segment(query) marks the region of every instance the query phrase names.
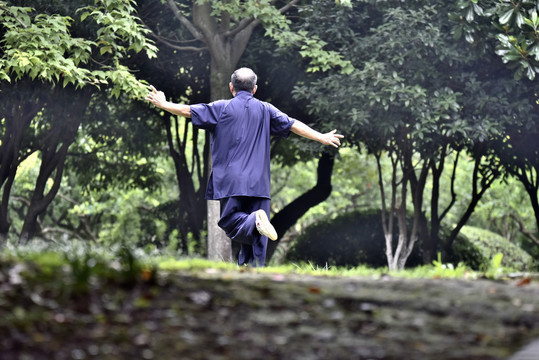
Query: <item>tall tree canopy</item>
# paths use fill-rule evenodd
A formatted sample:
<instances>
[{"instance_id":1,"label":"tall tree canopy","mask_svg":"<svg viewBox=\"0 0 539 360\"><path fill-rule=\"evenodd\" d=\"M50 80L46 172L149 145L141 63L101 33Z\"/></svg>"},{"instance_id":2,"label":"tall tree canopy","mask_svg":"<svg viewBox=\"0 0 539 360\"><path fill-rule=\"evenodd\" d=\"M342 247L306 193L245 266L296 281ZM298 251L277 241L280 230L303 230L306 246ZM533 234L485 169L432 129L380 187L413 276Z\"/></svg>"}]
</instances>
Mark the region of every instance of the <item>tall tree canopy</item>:
<instances>
[{"instance_id":1,"label":"tall tree canopy","mask_svg":"<svg viewBox=\"0 0 539 360\"><path fill-rule=\"evenodd\" d=\"M68 148L74 141L84 113L93 93L100 90L109 90L111 95L127 94L135 99L140 99L145 92L145 85L137 79L125 64L130 54L144 50L148 57L155 57L156 46L146 36L148 30L143 27L135 14L134 0L116 0L68 3L53 1L21 1L21 6L12 6L0 0L0 75L2 100L0 104L2 111L0 118L4 126L0 130L0 187L2 191L2 203L0 207L0 237L5 238L10 227L8 205L17 167L30 154L37 151L41 154L41 167L20 237L24 241L33 236L37 230L37 217L45 211L59 189ZM53 179L53 186L47 186L48 179Z\"/></svg>"},{"instance_id":2,"label":"tall tree canopy","mask_svg":"<svg viewBox=\"0 0 539 360\"><path fill-rule=\"evenodd\" d=\"M525 80L534 80L539 70L539 3L535 1L522 1L458 0L460 11L453 14L452 18L460 22L456 37L463 34L468 42L475 46L479 45L487 52L495 52L509 68L514 71L514 77L521 80L521 88L529 88L531 84ZM538 142L534 140L539 132L539 121L533 116L524 127L515 124L509 128L507 136L499 141L494 147L506 173L517 178L523 185L529 197L536 219L536 231L525 228L519 220L523 233L535 243L539 245L539 202L538 198L539 166L538 160L539 148ZM537 98L537 94L533 93L533 97Z\"/></svg>"},{"instance_id":3,"label":"tall tree canopy","mask_svg":"<svg viewBox=\"0 0 539 360\"><path fill-rule=\"evenodd\" d=\"M391 158L392 168L388 176L389 188L380 165L380 190L382 195L383 219L389 268L402 268L415 243L421 238L426 263L432 261L437 251L449 253L454 239L483 195L500 173L499 163L494 158L488 142L501 136L509 125L525 126L530 118L529 98L524 95L527 89L523 89L515 82L497 59L469 49L466 44L453 38L452 30L454 25L446 15L456 9L450 4L439 1L426 4L420 1L403 2L391 1L373 6L367 1L337 19L329 19L335 22L335 31L342 35L338 39L354 60L356 70L348 76L333 74L317 79L296 89L295 96L309 101L311 114L334 119L344 119L338 127L346 130L355 144L373 154L379 161L383 155ZM462 151L466 152L475 165L471 187L461 194L454 186L455 173L449 173L451 194L446 205L440 204L441 181L450 153L457 162ZM469 203L450 235L441 242L441 224L458 196L469 197ZM324 10L313 13L312 24L324 21ZM426 204L427 180L429 176L432 181L430 204ZM399 223L398 241L394 242L392 230L394 221ZM409 206L413 214L413 222L409 226L406 219Z\"/></svg>"}]
</instances>

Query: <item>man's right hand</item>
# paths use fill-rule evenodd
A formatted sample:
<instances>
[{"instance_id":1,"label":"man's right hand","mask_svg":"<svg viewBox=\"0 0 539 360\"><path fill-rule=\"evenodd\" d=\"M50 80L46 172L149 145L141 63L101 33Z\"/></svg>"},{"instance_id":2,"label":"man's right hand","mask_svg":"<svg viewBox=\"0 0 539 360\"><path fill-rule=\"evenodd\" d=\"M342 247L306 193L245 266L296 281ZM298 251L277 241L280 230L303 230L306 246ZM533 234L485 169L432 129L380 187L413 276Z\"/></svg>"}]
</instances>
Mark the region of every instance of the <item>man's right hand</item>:
<instances>
[{"instance_id":1,"label":"man's right hand","mask_svg":"<svg viewBox=\"0 0 539 360\"><path fill-rule=\"evenodd\" d=\"M147 95L145 99L151 103L155 106L159 108L164 108L167 101L164 92L160 91L156 91L158 90L152 85L149 85L151 90Z\"/></svg>"}]
</instances>

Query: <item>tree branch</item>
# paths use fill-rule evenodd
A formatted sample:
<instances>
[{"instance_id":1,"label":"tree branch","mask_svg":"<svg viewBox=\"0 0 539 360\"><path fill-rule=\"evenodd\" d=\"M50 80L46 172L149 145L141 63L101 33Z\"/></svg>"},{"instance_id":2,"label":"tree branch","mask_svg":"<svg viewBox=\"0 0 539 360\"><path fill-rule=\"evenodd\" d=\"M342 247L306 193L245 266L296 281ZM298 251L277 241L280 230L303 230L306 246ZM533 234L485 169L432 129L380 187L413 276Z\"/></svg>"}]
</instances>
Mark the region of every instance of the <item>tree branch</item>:
<instances>
[{"instance_id":1,"label":"tree branch","mask_svg":"<svg viewBox=\"0 0 539 360\"><path fill-rule=\"evenodd\" d=\"M261 21L252 17L250 17L239 22L238 26L231 30L226 32L224 35L226 37L232 37L234 36L243 30L249 27L253 28L259 25ZM300 0L292 0L287 4L279 9L279 13L283 14L296 4ZM277 2L275 0L272 4Z\"/></svg>"},{"instance_id":2,"label":"tree branch","mask_svg":"<svg viewBox=\"0 0 539 360\"><path fill-rule=\"evenodd\" d=\"M241 21L239 23L235 28L223 34L226 37L233 37L240 32L248 27L252 27L253 28L260 24L261 21L252 17L251 17L247 19L244 19Z\"/></svg>"},{"instance_id":3,"label":"tree branch","mask_svg":"<svg viewBox=\"0 0 539 360\"><path fill-rule=\"evenodd\" d=\"M174 0L167 0L167 3L172 11L174 16L182 23L192 35L195 39L202 41L203 41L204 37L203 36L197 29L182 13L176 4Z\"/></svg>"},{"instance_id":4,"label":"tree branch","mask_svg":"<svg viewBox=\"0 0 539 360\"><path fill-rule=\"evenodd\" d=\"M292 0L287 4L279 9L279 11L282 15L283 14L286 12L293 6L300 1L298 0Z\"/></svg>"},{"instance_id":5,"label":"tree branch","mask_svg":"<svg viewBox=\"0 0 539 360\"><path fill-rule=\"evenodd\" d=\"M522 220L515 215L513 214L508 215L514 220L516 221L522 234L523 234L538 245L539 245L539 238L531 231L527 229L526 229L525 225Z\"/></svg>"},{"instance_id":6,"label":"tree branch","mask_svg":"<svg viewBox=\"0 0 539 360\"><path fill-rule=\"evenodd\" d=\"M173 49L179 50L182 51L196 51L194 52L202 51L207 49L207 47L199 47L191 46L177 45L172 42L173 40L167 38L156 34L153 32L149 35L154 38L158 41Z\"/></svg>"},{"instance_id":7,"label":"tree branch","mask_svg":"<svg viewBox=\"0 0 539 360\"><path fill-rule=\"evenodd\" d=\"M450 202L444 210L439 218L440 221L442 221L456 202L455 181L457 168L460 155L460 151L461 150L457 151L455 159L451 176L450 185L451 200Z\"/></svg>"}]
</instances>

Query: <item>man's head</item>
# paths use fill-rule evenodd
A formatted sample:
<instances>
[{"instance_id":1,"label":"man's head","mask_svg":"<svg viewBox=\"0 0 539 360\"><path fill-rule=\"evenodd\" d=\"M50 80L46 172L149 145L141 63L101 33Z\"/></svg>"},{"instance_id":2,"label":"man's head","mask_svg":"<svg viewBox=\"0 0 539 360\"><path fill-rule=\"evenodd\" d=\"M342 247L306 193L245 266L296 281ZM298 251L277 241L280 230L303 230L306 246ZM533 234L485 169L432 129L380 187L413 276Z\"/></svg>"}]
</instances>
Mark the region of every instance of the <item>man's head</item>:
<instances>
[{"instance_id":1,"label":"man's head","mask_svg":"<svg viewBox=\"0 0 539 360\"><path fill-rule=\"evenodd\" d=\"M257 77L255 73L249 68L243 67L235 70L231 77L231 81L229 85L231 92L235 95L236 92L241 91L247 91L254 94L257 88Z\"/></svg>"}]
</instances>

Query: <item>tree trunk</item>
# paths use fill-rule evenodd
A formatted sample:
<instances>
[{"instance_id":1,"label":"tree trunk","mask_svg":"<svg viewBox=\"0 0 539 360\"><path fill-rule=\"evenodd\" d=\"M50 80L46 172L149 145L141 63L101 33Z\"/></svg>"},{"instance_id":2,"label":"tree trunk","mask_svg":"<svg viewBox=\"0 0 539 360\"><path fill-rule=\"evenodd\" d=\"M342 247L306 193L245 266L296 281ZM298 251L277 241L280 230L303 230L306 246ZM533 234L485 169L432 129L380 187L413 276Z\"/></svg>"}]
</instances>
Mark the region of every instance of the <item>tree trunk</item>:
<instances>
[{"instance_id":1,"label":"tree trunk","mask_svg":"<svg viewBox=\"0 0 539 360\"><path fill-rule=\"evenodd\" d=\"M212 200L208 200L207 205L207 217L208 239L207 247L209 259L219 261L233 261L233 255L232 245L225 233L217 224L220 218L220 206L219 201ZM229 98L231 95L228 88L229 78L236 64L229 64L217 61L212 55L210 84L211 88L211 101ZM223 56L220 60L226 60L227 56Z\"/></svg>"},{"instance_id":2,"label":"tree trunk","mask_svg":"<svg viewBox=\"0 0 539 360\"><path fill-rule=\"evenodd\" d=\"M14 181L16 172L16 168L12 170L3 186L2 199L0 206L0 245L2 245L7 239L9 231L11 224L8 218L8 209L11 189Z\"/></svg>"},{"instance_id":3,"label":"tree trunk","mask_svg":"<svg viewBox=\"0 0 539 360\"><path fill-rule=\"evenodd\" d=\"M537 228L539 233L539 200L538 196L539 182L539 168L533 167L527 172L525 166L521 166L517 171L516 176L523 185L525 189L528 194L532 208L534 212L536 223ZM535 179L533 179L533 173L535 170Z\"/></svg>"},{"instance_id":4,"label":"tree trunk","mask_svg":"<svg viewBox=\"0 0 539 360\"><path fill-rule=\"evenodd\" d=\"M413 206L413 214L414 212L412 231L410 234L405 262L411 253L416 240L421 239L424 252L423 255L423 260L425 264L430 264L434 258L433 257L435 252L434 248L434 239L430 238L428 228L428 221L423 210L423 201L426 183L429 171L430 165L435 160L431 159L423 159L421 162L422 166L418 178L410 155L403 159L405 163L405 171L407 172L411 190Z\"/></svg>"},{"instance_id":5,"label":"tree trunk","mask_svg":"<svg viewBox=\"0 0 539 360\"><path fill-rule=\"evenodd\" d=\"M269 263L278 245L280 240L287 230L295 224L309 209L319 204L329 197L332 189L331 180L333 169L335 153L323 153L318 162L317 175L317 182L315 186L293 201L272 217L271 221L278 235L278 239L268 243L266 259L266 263Z\"/></svg>"},{"instance_id":6,"label":"tree trunk","mask_svg":"<svg viewBox=\"0 0 539 360\"><path fill-rule=\"evenodd\" d=\"M398 230L399 234L397 245L393 255L393 262L389 268L395 270L402 270L408 257L405 257L405 252L408 240L407 208L407 189L409 182L409 175L405 169L403 169L403 177L401 180L400 189L401 191L399 208L396 210Z\"/></svg>"},{"instance_id":7,"label":"tree trunk","mask_svg":"<svg viewBox=\"0 0 539 360\"><path fill-rule=\"evenodd\" d=\"M79 91L56 88L55 103L51 105L50 119L52 123L51 130L44 135L41 147L42 156L40 170L24 222L20 237L19 243L23 244L36 235L39 229L38 216L45 212L48 206L52 202L60 187L66 158L69 147L74 141L84 113L91 99L91 90L85 89ZM47 183L52 178L54 183L47 192Z\"/></svg>"},{"instance_id":8,"label":"tree trunk","mask_svg":"<svg viewBox=\"0 0 539 360\"><path fill-rule=\"evenodd\" d=\"M472 197L468 205L464 214L462 215L457 224L450 234L444 245L444 254L451 254L453 244L462 227L466 224L484 194L498 176L498 173L494 170L490 170L486 169L487 173L480 173L482 156L480 155L475 157L475 163L472 178Z\"/></svg>"},{"instance_id":9,"label":"tree trunk","mask_svg":"<svg viewBox=\"0 0 539 360\"><path fill-rule=\"evenodd\" d=\"M14 182L17 169L20 163L33 152L24 147L25 138L24 133L37 113L43 108L49 95L49 91L41 88L33 84L28 84L24 82L19 82L15 86L10 88L9 95L9 101L3 101L0 105L0 109L5 116L4 129L0 132L3 136L0 140L0 189L2 193L0 208L0 244L7 239L9 230L11 225L8 215L9 203L12 186ZM23 150L27 150L23 154Z\"/></svg>"},{"instance_id":10,"label":"tree trunk","mask_svg":"<svg viewBox=\"0 0 539 360\"><path fill-rule=\"evenodd\" d=\"M412 252L418 237L419 228L423 214L422 207L424 190L429 169L427 163L423 160L419 178L416 174L412 159L413 153L411 149L404 145L400 145L401 151L392 158L392 191L391 210L396 213L399 236L395 250L392 253L392 237L393 229L389 227L392 224L384 224L384 229L386 241L386 255L388 262L389 270L402 270ZM408 197L408 186L410 186L413 204L413 223L409 232L407 207ZM398 168L397 163L399 163L402 171L402 178L397 183L396 176L396 172ZM400 204L397 203L394 195L399 187L400 185ZM385 207L385 201L383 198L383 214L388 210ZM379 173L381 183L381 167L379 166Z\"/></svg>"},{"instance_id":11,"label":"tree trunk","mask_svg":"<svg viewBox=\"0 0 539 360\"><path fill-rule=\"evenodd\" d=\"M391 170L391 193L388 207L387 198L383 178L383 172L380 159L382 154L379 152L374 154L376 159L378 171L378 180L380 191L382 204L381 215L382 225L386 247L385 248L386 257L388 265L390 271L395 270L395 261L393 251L393 237L395 212L397 211L396 206L397 199L396 198L396 194L398 190L397 177L397 160L391 152L387 155L390 157L392 167Z\"/></svg>"},{"instance_id":12,"label":"tree trunk","mask_svg":"<svg viewBox=\"0 0 539 360\"><path fill-rule=\"evenodd\" d=\"M226 37L214 33L216 25L215 21L211 15L211 10L209 2L199 6L194 6L193 18L196 25L201 29L203 34L207 34L205 38L205 42L208 47L211 56L210 69L210 100L214 101L231 97L229 89L230 76L235 69L239 60L245 49L256 24L247 27L237 33L232 37ZM232 245L223 230L218 227L217 223L220 217L220 206L218 201L209 200L207 206L208 211L207 216L208 238L208 258L214 260L233 261L233 255ZM228 30L223 27L222 31Z\"/></svg>"},{"instance_id":13,"label":"tree trunk","mask_svg":"<svg viewBox=\"0 0 539 360\"><path fill-rule=\"evenodd\" d=\"M204 215L206 212L206 203L203 199L207 178L207 174L205 170L205 164L200 162L199 159L194 159L194 164L197 168L197 173L199 177L199 189L195 190L195 185L193 180L194 172L189 170L186 155L186 144L189 128L193 129L193 149L197 148L198 131L186 122L184 128L184 135L183 139L180 137L179 120L176 118L174 127L169 115L165 115L164 119L166 129L169 152L174 162L179 191L179 222L178 227L181 238L181 248L184 253L188 254L188 246L187 241L189 232L191 232L196 240L200 242L200 234L202 230Z\"/></svg>"}]
</instances>

